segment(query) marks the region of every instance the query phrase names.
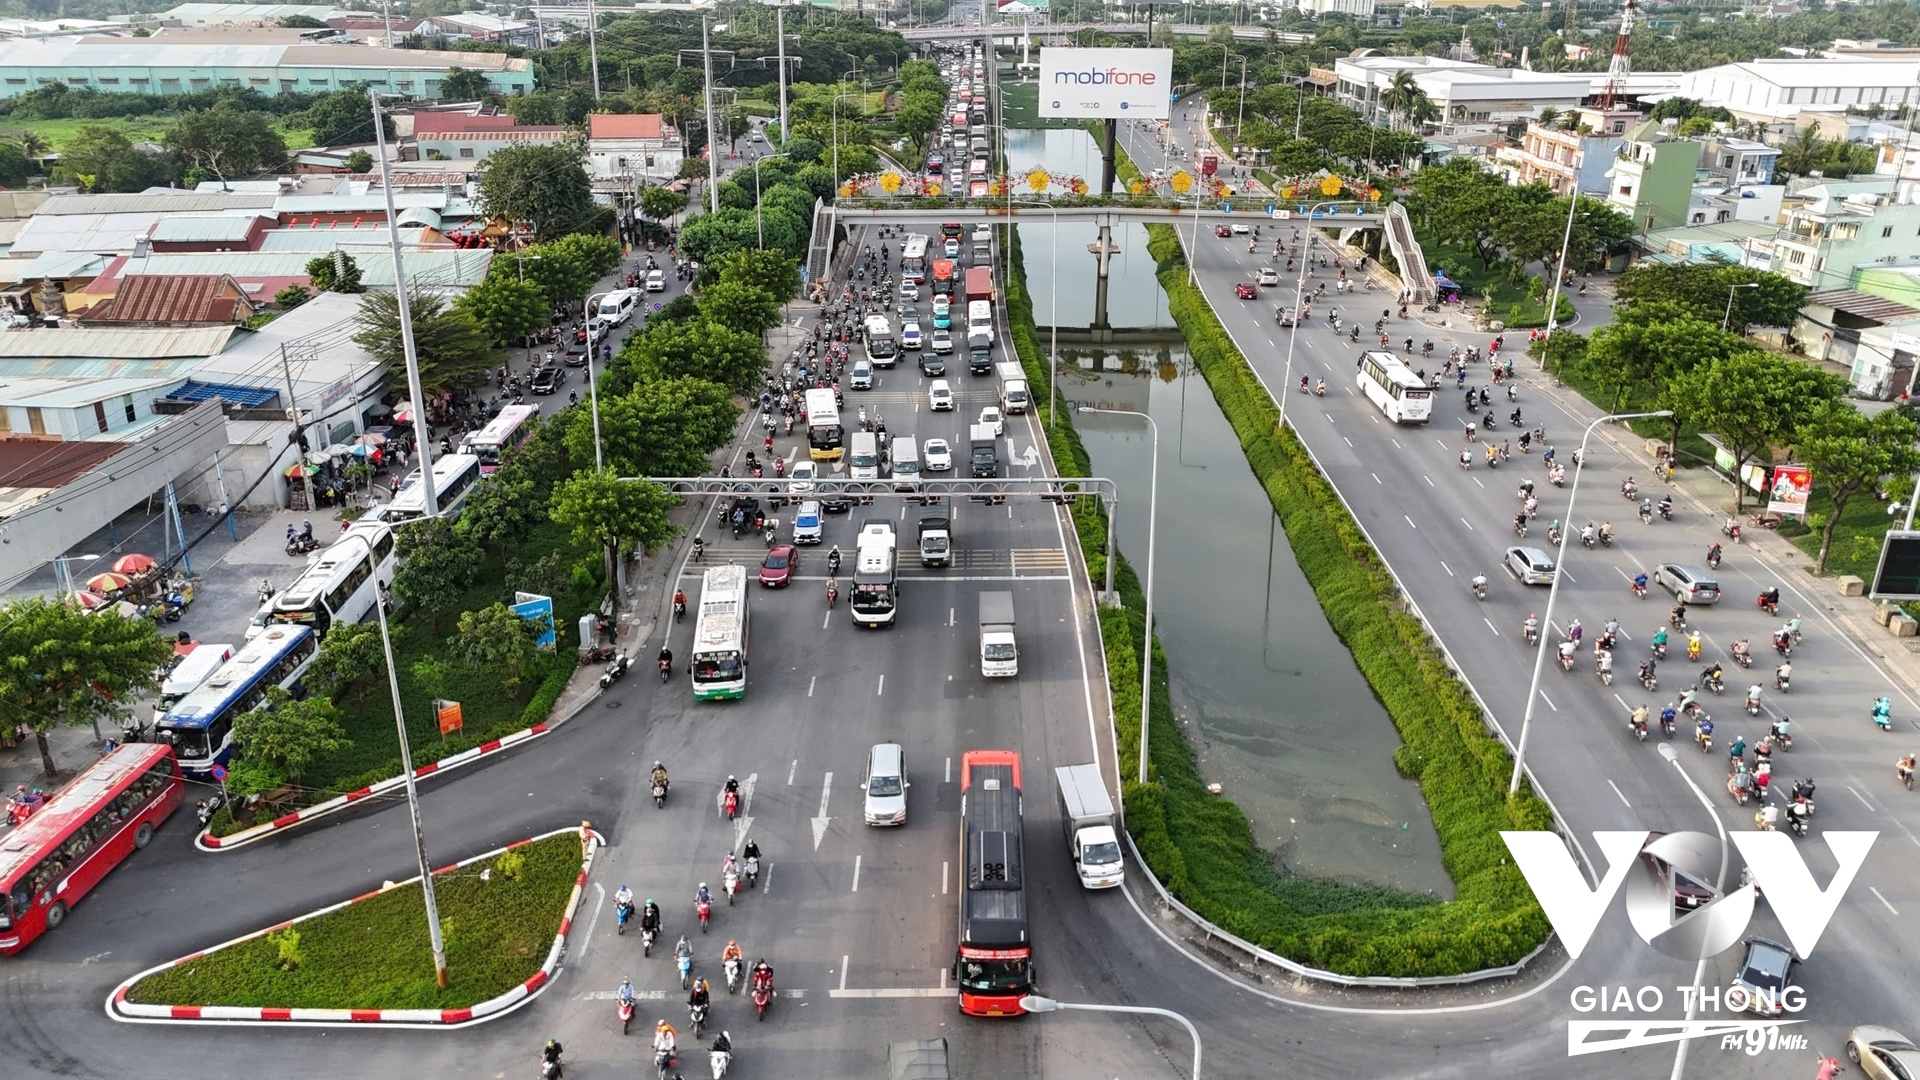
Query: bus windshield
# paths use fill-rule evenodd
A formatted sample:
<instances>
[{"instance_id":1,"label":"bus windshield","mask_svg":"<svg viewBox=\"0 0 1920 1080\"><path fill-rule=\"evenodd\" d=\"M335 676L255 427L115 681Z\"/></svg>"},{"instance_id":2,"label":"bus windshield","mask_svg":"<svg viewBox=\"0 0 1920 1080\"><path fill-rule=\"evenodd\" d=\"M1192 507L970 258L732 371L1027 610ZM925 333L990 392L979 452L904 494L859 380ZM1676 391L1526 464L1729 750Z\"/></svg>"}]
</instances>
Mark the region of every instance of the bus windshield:
<instances>
[{"instance_id":1,"label":"bus windshield","mask_svg":"<svg viewBox=\"0 0 1920 1080\"><path fill-rule=\"evenodd\" d=\"M864 614L879 614L892 611L894 603L893 590L891 582L872 583L862 583L856 582L851 593L851 602Z\"/></svg>"},{"instance_id":2,"label":"bus windshield","mask_svg":"<svg viewBox=\"0 0 1920 1080\"><path fill-rule=\"evenodd\" d=\"M958 979L960 990L981 993L1023 991L1031 985L1030 957L1023 955L1017 958L999 959L984 959L965 956L963 952L973 952L977 950L963 950Z\"/></svg>"},{"instance_id":3,"label":"bus windshield","mask_svg":"<svg viewBox=\"0 0 1920 1080\"><path fill-rule=\"evenodd\" d=\"M740 678L742 671L741 656L733 651L695 653L693 660L693 679L699 682L730 682Z\"/></svg>"}]
</instances>

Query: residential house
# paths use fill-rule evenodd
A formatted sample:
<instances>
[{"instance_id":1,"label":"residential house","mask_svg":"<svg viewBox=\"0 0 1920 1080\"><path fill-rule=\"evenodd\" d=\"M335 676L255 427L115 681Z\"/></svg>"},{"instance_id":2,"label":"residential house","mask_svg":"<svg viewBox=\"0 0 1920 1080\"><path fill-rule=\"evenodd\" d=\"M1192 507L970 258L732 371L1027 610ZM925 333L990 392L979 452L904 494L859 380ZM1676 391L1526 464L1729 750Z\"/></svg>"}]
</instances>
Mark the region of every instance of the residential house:
<instances>
[{"instance_id":1,"label":"residential house","mask_svg":"<svg viewBox=\"0 0 1920 1080\"><path fill-rule=\"evenodd\" d=\"M1543 183L1559 195L1574 190L1599 197L1609 190L1608 176L1615 150L1620 146L1625 132L1640 122L1643 116L1637 109L1581 107L1544 124L1537 120L1530 120L1518 144L1500 147L1495 154L1493 167L1515 185Z\"/></svg>"},{"instance_id":2,"label":"residential house","mask_svg":"<svg viewBox=\"0 0 1920 1080\"><path fill-rule=\"evenodd\" d=\"M1779 149L1762 142L1722 135L1701 139L1699 167L1716 181L1735 186L1774 184L1775 166L1780 155Z\"/></svg>"},{"instance_id":3,"label":"residential house","mask_svg":"<svg viewBox=\"0 0 1920 1080\"><path fill-rule=\"evenodd\" d=\"M1687 223L1700 151L1699 143L1677 138L1673 125L1646 120L1625 133L1608 172L1607 202L1631 220L1641 235Z\"/></svg>"},{"instance_id":4,"label":"residential house","mask_svg":"<svg viewBox=\"0 0 1920 1080\"><path fill-rule=\"evenodd\" d=\"M1920 204L1893 201L1893 180L1819 184L1795 193L1782 230L1774 239L1770 269L1817 291L1852 288L1860 270L1882 267L1920 266Z\"/></svg>"},{"instance_id":5,"label":"residential house","mask_svg":"<svg viewBox=\"0 0 1920 1080\"><path fill-rule=\"evenodd\" d=\"M461 112L421 112L413 117L411 147L403 145L402 156L405 160L482 161L497 150L516 145L547 145L560 141L568 134L565 126L520 126L511 114L473 115Z\"/></svg>"},{"instance_id":6,"label":"residential house","mask_svg":"<svg viewBox=\"0 0 1920 1080\"><path fill-rule=\"evenodd\" d=\"M625 193L670 182L678 176L686 149L680 133L659 114L596 114L589 115L588 160L594 190L609 193Z\"/></svg>"}]
</instances>

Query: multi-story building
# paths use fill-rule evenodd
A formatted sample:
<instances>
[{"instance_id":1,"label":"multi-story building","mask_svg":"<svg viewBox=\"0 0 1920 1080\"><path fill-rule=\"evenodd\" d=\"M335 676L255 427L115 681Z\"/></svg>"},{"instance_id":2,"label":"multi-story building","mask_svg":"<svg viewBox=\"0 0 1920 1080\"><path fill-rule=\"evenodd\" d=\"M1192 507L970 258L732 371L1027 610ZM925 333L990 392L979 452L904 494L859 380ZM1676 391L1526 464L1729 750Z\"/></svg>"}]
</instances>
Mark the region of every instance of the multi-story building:
<instances>
[{"instance_id":1,"label":"multi-story building","mask_svg":"<svg viewBox=\"0 0 1920 1080\"><path fill-rule=\"evenodd\" d=\"M1493 167L1514 184L1543 183L1559 195L1575 190L1592 195L1606 194L1613 156L1627 130L1640 122L1642 113L1630 108L1601 109L1592 107L1576 109L1548 124L1530 121L1518 145L1501 146L1495 153Z\"/></svg>"},{"instance_id":2,"label":"multi-story building","mask_svg":"<svg viewBox=\"0 0 1920 1080\"><path fill-rule=\"evenodd\" d=\"M670 182L678 176L685 149L681 135L658 114L596 114L589 115L588 161L594 190L611 193L632 193L642 188Z\"/></svg>"},{"instance_id":3,"label":"multi-story building","mask_svg":"<svg viewBox=\"0 0 1920 1080\"><path fill-rule=\"evenodd\" d=\"M1336 59L1336 98L1374 122L1385 123L1391 119L1382 101L1397 74L1407 73L1439 111L1441 130L1512 123L1536 117L1544 106L1571 112L1606 92L1608 78L1605 72L1550 72L1503 67L1439 57L1373 55ZM1628 75L1616 89L1625 100L1653 94L1672 94L1681 77L1672 73L1638 72Z\"/></svg>"},{"instance_id":4,"label":"multi-story building","mask_svg":"<svg viewBox=\"0 0 1920 1080\"><path fill-rule=\"evenodd\" d=\"M1637 233L1644 234L1688 223L1701 146L1695 141L1679 139L1670 125L1646 120L1625 133L1606 175L1609 181L1607 196L1609 203L1632 221Z\"/></svg>"},{"instance_id":5,"label":"multi-story building","mask_svg":"<svg viewBox=\"0 0 1920 1080\"><path fill-rule=\"evenodd\" d=\"M1773 184L1775 165L1780 155L1779 149L1757 141L1727 136L1705 138L1701 142L1699 166L1713 179L1736 186Z\"/></svg>"},{"instance_id":6,"label":"multi-story building","mask_svg":"<svg viewBox=\"0 0 1920 1080\"><path fill-rule=\"evenodd\" d=\"M1888 179L1862 182L1820 184L1794 193L1784 226L1773 241L1770 269L1817 291L1852 287L1863 270L1920 266L1920 205L1893 200L1894 182Z\"/></svg>"},{"instance_id":7,"label":"multi-story building","mask_svg":"<svg viewBox=\"0 0 1920 1080\"><path fill-rule=\"evenodd\" d=\"M473 115L463 112L419 112L413 115L412 153L418 160L473 161L484 160L497 150L516 145L547 145L561 140L568 133L565 126L520 126L512 115Z\"/></svg>"},{"instance_id":8,"label":"multi-story building","mask_svg":"<svg viewBox=\"0 0 1920 1080\"><path fill-rule=\"evenodd\" d=\"M1823 107L1894 110L1898 105L1920 102L1920 62L1908 56L1879 58L1857 53L1840 57L1796 59L1762 59L1716 66L1681 74L1678 94L1731 110L1738 118L1763 121L1790 120L1805 110Z\"/></svg>"}]
</instances>

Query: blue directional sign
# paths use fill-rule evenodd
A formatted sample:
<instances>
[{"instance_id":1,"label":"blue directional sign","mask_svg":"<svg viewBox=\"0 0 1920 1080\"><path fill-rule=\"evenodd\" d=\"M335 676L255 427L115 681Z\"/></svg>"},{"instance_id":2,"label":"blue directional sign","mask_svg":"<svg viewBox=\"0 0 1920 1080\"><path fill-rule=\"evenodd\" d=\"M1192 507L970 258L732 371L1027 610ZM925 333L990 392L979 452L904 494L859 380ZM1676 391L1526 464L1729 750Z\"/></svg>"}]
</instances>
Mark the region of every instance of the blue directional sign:
<instances>
[{"instance_id":1,"label":"blue directional sign","mask_svg":"<svg viewBox=\"0 0 1920 1080\"><path fill-rule=\"evenodd\" d=\"M1233 211L1232 203L1223 203L1223 212L1228 213L1232 213Z\"/></svg>"},{"instance_id":2,"label":"blue directional sign","mask_svg":"<svg viewBox=\"0 0 1920 1080\"><path fill-rule=\"evenodd\" d=\"M1275 209L1275 205L1270 203L1265 205L1265 211L1268 215L1272 215Z\"/></svg>"}]
</instances>

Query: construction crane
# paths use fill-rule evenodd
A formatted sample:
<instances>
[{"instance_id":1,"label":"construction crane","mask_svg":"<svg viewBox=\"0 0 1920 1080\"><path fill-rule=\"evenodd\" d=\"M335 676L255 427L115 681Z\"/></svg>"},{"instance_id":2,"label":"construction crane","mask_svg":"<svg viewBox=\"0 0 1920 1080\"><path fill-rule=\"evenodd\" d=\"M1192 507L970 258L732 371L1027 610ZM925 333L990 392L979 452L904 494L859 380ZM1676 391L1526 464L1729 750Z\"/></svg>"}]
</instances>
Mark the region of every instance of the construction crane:
<instances>
[{"instance_id":1,"label":"construction crane","mask_svg":"<svg viewBox=\"0 0 1920 1080\"><path fill-rule=\"evenodd\" d=\"M1616 105L1623 90L1624 82L1631 70L1629 53L1630 37L1634 22L1635 0L1623 0L1620 26L1609 63L1607 83L1599 105L1603 109L1610 109Z\"/></svg>"}]
</instances>

